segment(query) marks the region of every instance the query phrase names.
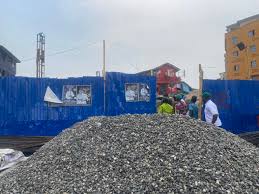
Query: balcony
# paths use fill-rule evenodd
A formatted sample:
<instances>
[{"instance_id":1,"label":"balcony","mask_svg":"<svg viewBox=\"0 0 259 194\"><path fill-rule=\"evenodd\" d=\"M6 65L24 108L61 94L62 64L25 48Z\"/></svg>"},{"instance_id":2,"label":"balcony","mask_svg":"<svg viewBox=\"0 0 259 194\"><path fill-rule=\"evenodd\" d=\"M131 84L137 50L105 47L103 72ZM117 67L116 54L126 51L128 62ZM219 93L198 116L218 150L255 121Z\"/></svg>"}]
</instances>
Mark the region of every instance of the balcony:
<instances>
[{"instance_id":1,"label":"balcony","mask_svg":"<svg viewBox=\"0 0 259 194\"><path fill-rule=\"evenodd\" d=\"M238 77L241 75L239 72L237 72L233 74L233 76Z\"/></svg>"},{"instance_id":2,"label":"balcony","mask_svg":"<svg viewBox=\"0 0 259 194\"><path fill-rule=\"evenodd\" d=\"M253 68L251 69L251 73L252 75L259 74L259 68L257 67L258 68Z\"/></svg>"},{"instance_id":3,"label":"balcony","mask_svg":"<svg viewBox=\"0 0 259 194\"><path fill-rule=\"evenodd\" d=\"M234 59L233 60L232 58L231 63L239 63L244 61L244 59L242 58L236 58Z\"/></svg>"}]
</instances>

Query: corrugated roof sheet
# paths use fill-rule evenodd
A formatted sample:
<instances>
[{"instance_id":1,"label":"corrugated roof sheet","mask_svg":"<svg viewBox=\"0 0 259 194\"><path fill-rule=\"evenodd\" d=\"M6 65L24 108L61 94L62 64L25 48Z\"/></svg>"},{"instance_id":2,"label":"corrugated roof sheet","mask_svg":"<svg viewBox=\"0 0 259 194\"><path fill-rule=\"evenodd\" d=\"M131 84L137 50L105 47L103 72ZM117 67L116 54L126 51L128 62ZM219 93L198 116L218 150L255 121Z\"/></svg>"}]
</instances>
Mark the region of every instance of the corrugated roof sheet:
<instances>
[{"instance_id":1,"label":"corrugated roof sheet","mask_svg":"<svg viewBox=\"0 0 259 194\"><path fill-rule=\"evenodd\" d=\"M7 55L13 59L16 63L20 63L21 61L16 57L7 49L3 46L1 44L0 46L0 50L7 54Z\"/></svg>"}]
</instances>

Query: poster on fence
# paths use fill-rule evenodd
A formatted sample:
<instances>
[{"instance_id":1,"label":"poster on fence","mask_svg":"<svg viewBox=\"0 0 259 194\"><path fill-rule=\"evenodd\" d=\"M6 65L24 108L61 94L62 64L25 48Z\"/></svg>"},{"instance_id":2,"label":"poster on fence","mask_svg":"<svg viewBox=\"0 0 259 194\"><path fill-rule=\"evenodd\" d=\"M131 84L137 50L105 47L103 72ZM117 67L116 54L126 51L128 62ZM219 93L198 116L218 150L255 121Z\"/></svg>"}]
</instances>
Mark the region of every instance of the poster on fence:
<instances>
[{"instance_id":1,"label":"poster on fence","mask_svg":"<svg viewBox=\"0 0 259 194\"><path fill-rule=\"evenodd\" d=\"M148 85L146 84L139 84L139 101L147 101L147 103L150 99L150 89Z\"/></svg>"},{"instance_id":2,"label":"poster on fence","mask_svg":"<svg viewBox=\"0 0 259 194\"><path fill-rule=\"evenodd\" d=\"M91 105L92 98L91 93L91 86L89 85L64 85L63 88L63 94L62 96L63 104L69 106L78 106Z\"/></svg>"},{"instance_id":3,"label":"poster on fence","mask_svg":"<svg viewBox=\"0 0 259 194\"><path fill-rule=\"evenodd\" d=\"M138 100L138 84L132 83L129 83L125 84L125 97L127 102L137 102Z\"/></svg>"},{"instance_id":4,"label":"poster on fence","mask_svg":"<svg viewBox=\"0 0 259 194\"><path fill-rule=\"evenodd\" d=\"M129 83L125 84L125 96L126 102L130 102L147 101L147 103L150 99L150 89L148 85L147 84L137 83Z\"/></svg>"},{"instance_id":5,"label":"poster on fence","mask_svg":"<svg viewBox=\"0 0 259 194\"><path fill-rule=\"evenodd\" d=\"M91 86L77 86L77 95L76 97L77 105L90 105L91 103Z\"/></svg>"}]
</instances>

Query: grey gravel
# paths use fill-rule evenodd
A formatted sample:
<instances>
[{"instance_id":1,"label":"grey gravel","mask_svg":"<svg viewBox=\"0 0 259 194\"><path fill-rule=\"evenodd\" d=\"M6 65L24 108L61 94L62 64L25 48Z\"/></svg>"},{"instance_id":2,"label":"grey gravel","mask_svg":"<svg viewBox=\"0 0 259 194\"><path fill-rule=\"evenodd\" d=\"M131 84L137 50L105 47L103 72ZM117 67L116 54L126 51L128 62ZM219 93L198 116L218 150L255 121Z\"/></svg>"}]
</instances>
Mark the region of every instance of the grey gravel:
<instances>
[{"instance_id":1,"label":"grey gravel","mask_svg":"<svg viewBox=\"0 0 259 194\"><path fill-rule=\"evenodd\" d=\"M63 132L30 157L27 161L23 162L11 171L0 178L0 193L130 193L249 193L259 193L259 150L255 146L224 130L183 116L167 116L155 114L156 115L128 115L113 117L95 117L77 124Z\"/></svg>"}]
</instances>

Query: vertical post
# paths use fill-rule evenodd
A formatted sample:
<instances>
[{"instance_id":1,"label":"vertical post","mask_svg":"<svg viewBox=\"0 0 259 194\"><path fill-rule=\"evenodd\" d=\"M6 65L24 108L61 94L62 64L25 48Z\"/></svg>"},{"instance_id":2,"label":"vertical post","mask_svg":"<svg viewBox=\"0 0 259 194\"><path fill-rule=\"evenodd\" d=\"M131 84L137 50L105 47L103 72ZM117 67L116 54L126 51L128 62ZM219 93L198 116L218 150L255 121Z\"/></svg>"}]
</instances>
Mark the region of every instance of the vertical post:
<instances>
[{"instance_id":1,"label":"vertical post","mask_svg":"<svg viewBox=\"0 0 259 194\"><path fill-rule=\"evenodd\" d=\"M198 114L199 119L202 119L202 95L203 81L203 71L200 63L199 66L199 96L198 94L199 98L199 116Z\"/></svg>"},{"instance_id":2,"label":"vertical post","mask_svg":"<svg viewBox=\"0 0 259 194\"><path fill-rule=\"evenodd\" d=\"M38 46L39 42L39 37L37 33L37 37L36 50L36 77L38 78L39 77L38 74L38 67L39 69L38 65L39 61L38 63L39 55L39 50Z\"/></svg>"},{"instance_id":3,"label":"vertical post","mask_svg":"<svg viewBox=\"0 0 259 194\"><path fill-rule=\"evenodd\" d=\"M106 63L105 59L106 61L105 56L105 40L103 40L103 71L102 69L103 73L102 71L103 75L105 81L106 77L105 75L106 73L106 64L104 63Z\"/></svg>"},{"instance_id":4,"label":"vertical post","mask_svg":"<svg viewBox=\"0 0 259 194\"><path fill-rule=\"evenodd\" d=\"M106 115L106 63L105 48L105 40L103 40L103 67L102 71L104 82L104 112Z\"/></svg>"}]
</instances>

